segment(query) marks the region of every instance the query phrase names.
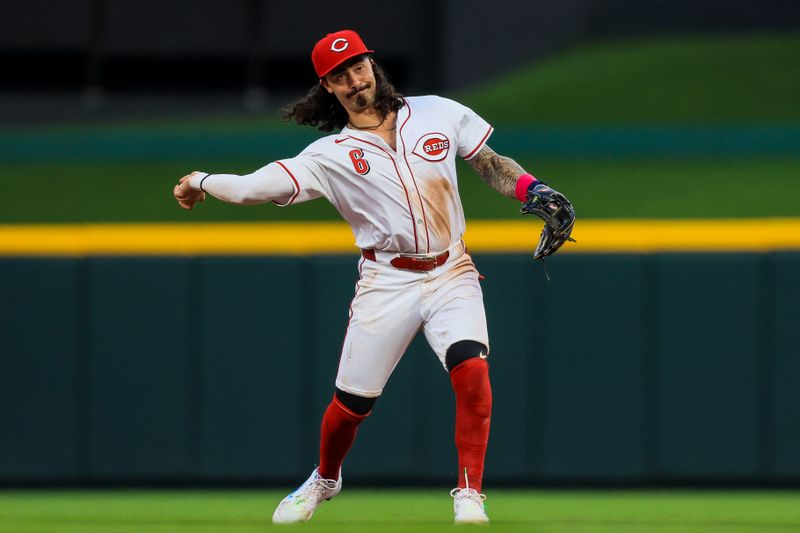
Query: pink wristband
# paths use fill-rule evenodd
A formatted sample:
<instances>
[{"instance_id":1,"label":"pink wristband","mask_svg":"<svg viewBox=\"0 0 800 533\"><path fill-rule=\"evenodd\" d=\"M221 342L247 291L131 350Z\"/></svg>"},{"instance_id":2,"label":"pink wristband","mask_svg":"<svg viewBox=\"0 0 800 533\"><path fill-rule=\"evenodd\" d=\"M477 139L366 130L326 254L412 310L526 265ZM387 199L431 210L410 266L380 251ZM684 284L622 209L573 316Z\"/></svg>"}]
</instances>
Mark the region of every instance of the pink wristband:
<instances>
[{"instance_id":1,"label":"pink wristband","mask_svg":"<svg viewBox=\"0 0 800 533\"><path fill-rule=\"evenodd\" d=\"M533 175L529 174L522 174L518 179L515 190L515 194L517 198L520 202L525 202L527 199L527 189L533 182L538 181Z\"/></svg>"}]
</instances>

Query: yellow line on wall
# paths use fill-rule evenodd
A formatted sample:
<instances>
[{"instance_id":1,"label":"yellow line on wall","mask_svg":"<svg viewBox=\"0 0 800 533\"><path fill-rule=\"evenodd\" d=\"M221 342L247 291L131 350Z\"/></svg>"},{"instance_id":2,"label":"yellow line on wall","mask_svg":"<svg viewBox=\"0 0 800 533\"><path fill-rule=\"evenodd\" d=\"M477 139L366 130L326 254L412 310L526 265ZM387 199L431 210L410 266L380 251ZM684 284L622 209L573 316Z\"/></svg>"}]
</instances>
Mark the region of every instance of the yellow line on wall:
<instances>
[{"instance_id":1,"label":"yellow line on wall","mask_svg":"<svg viewBox=\"0 0 800 533\"><path fill-rule=\"evenodd\" d=\"M49 225L0 225L0 256L164 255L293 255L339 253L356 253L353 235L348 226L340 222L277 222L269 223L79 224ZM681 220L578 220L572 236L579 242L566 244L562 253L649 253L660 252L800 250L800 218L773 219ZM531 253L538 239L541 223L532 217L515 221L477 220L469 222L465 240L472 251L500 253Z\"/></svg>"}]
</instances>

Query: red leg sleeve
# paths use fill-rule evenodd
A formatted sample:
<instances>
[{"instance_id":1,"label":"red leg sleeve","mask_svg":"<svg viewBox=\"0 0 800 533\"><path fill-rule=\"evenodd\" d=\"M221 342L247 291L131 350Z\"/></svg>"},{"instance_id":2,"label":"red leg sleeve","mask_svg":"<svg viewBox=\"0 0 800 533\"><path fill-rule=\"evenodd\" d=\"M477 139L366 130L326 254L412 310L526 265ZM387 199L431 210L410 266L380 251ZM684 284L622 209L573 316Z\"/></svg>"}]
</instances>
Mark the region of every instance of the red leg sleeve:
<instances>
[{"instance_id":1,"label":"red leg sleeve","mask_svg":"<svg viewBox=\"0 0 800 533\"><path fill-rule=\"evenodd\" d=\"M451 370L450 376L456 400L455 442L458 453L459 477L458 488L466 487L468 481L469 487L481 492L485 454L489 437L492 397L487 360L480 358L471 358Z\"/></svg>"},{"instance_id":2,"label":"red leg sleeve","mask_svg":"<svg viewBox=\"0 0 800 533\"><path fill-rule=\"evenodd\" d=\"M338 479L341 466L346 455L354 442L359 424L370 414L359 415L349 410L334 397L323 417L321 426L320 449L320 460L318 469L319 475L326 479Z\"/></svg>"}]
</instances>

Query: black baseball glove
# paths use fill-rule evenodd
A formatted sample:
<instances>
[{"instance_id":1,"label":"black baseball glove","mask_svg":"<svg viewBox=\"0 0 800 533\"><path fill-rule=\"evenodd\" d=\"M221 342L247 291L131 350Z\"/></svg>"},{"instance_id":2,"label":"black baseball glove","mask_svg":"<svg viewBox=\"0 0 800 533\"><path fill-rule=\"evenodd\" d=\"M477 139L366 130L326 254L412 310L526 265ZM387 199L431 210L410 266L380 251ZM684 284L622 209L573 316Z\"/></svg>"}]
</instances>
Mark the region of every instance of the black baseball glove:
<instances>
[{"instance_id":1,"label":"black baseball glove","mask_svg":"<svg viewBox=\"0 0 800 533\"><path fill-rule=\"evenodd\" d=\"M554 253L567 241L575 241L570 237L576 217L572 204L565 196L541 181L534 181L528 188L526 194L526 201L522 203L521 214L534 214L543 220L544 224L538 244L533 255L534 259L541 259Z\"/></svg>"}]
</instances>

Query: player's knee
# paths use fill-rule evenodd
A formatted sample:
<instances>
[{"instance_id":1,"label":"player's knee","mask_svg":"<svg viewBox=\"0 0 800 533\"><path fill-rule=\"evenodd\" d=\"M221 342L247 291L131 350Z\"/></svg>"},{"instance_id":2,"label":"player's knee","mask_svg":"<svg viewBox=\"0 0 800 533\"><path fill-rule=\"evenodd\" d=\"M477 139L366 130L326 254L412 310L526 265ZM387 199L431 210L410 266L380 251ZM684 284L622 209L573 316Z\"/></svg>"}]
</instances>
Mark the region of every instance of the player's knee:
<instances>
[{"instance_id":1,"label":"player's knee","mask_svg":"<svg viewBox=\"0 0 800 533\"><path fill-rule=\"evenodd\" d=\"M446 353L445 362L448 372L450 372L460 364L471 358L479 357L488 353L487 347L482 343L472 340L464 340L456 342L449 347Z\"/></svg>"},{"instance_id":2,"label":"player's knee","mask_svg":"<svg viewBox=\"0 0 800 533\"><path fill-rule=\"evenodd\" d=\"M369 413L376 402L377 398L373 397L365 397L346 392L336 387L335 394L336 398L349 410L359 415L365 415Z\"/></svg>"}]
</instances>

